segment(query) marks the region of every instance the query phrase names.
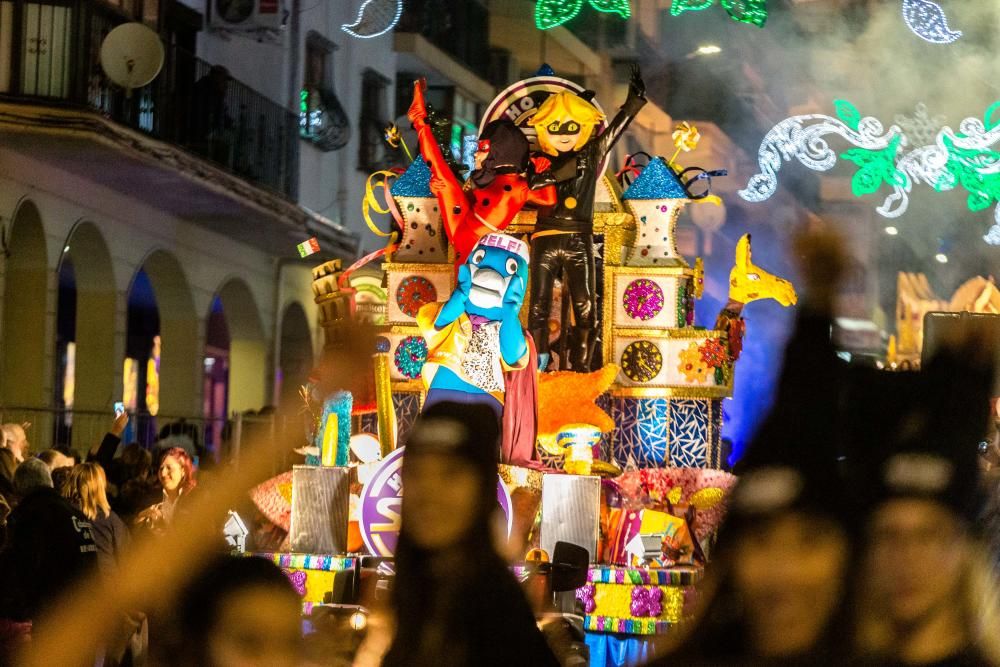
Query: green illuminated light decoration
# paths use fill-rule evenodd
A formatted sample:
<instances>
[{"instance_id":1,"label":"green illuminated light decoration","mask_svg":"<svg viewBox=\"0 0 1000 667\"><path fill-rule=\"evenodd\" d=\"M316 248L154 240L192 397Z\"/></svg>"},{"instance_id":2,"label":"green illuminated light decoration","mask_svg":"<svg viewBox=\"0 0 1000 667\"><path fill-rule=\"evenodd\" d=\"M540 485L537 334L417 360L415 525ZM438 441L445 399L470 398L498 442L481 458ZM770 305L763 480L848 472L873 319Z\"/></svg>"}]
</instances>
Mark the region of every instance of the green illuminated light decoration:
<instances>
[{"instance_id":1,"label":"green illuminated light decoration","mask_svg":"<svg viewBox=\"0 0 1000 667\"><path fill-rule=\"evenodd\" d=\"M988 108L982 119L967 118L961 122L957 132L947 125L938 130L932 141L924 143L911 140L898 125L891 125L886 131L879 119L863 116L851 102L839 100L834 103L837 117L819 114L794 116L781 121L768 132L760 147L758 159L760 172L752 177L747 187L738 194L747 201L760 202L773 195L777 187L777 172L785 161L795 160L815 171L828 171L837 163L838 155L828 146L827 135L837 135L856 146L839 156L859 167L852 180L852 192L858 197L875 193L885 187L892 190L876 210L884 217L895 218L906 213L913 185L923 183L940 193L962 187L968 194L966 205L973 212L995 206L993 226L983 238L992 245L1000 245L1000 100Z\"/></svg>"},{"instance_id":2,"label":"green illuminated light decoration","mask_svg":"<svg viewBox=\"0 0 1000 667\"><path fill-rule=\"evenodd\" d=\"M767 0L718 0L732 19L738 22L752 24L762 28L768 19ZM673 16L677 16L688 11L699 11L707 9L714 4L716 0L673 0L670 12Z\"/></svg>"},{"instance_id":3,"label":"green illuminated light decoration","mask_svg":"<svg viewBox=\"0 0 1000 667\"><path fill-rule=\"evenodd\" d=\"M547 30L561 25L575 18L583 7L585 0L538 0L535 7L535 17L536 27L541 30ZM630 0L586 0L594 10L606 13L615 13L627 20L631 15Z\"/></svg>"}]
</instances>

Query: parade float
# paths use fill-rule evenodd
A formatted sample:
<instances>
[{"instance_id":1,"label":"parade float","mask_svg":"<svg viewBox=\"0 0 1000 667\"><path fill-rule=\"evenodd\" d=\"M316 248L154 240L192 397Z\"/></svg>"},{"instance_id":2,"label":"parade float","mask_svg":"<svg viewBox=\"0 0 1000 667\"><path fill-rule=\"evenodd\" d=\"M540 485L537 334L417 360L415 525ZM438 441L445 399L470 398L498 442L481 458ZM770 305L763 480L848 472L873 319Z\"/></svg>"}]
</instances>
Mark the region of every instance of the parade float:
<instances>
[{"instance_id":1,"label":"parade float","mask_svg":"<svg viewBox=\"0 0 1000 667\"><path fill-rule=\"evenodd\" d=\"M745 304L770 297L787 306L796 301L791 284L754 264L749 234L738 241L727 301L712 329L694 326L694 311L705 281L702 260L681 256L674 237L678 217L686 205L712 206L711 177L725 174L679 165L661 156L632 156L620 171L608 164L608 150L639 106L644 89L635 71L628 100L610 120L587 90L553 75L520 81L500 94L486 112L468 186L427 130L417 101L411 111L421 148L406 168L372 175L363 212L390 213L396 228L384 231L387 247L349 268L332 261L314 269L314 290L329 353L334 355L358 320L375 329L375 344L366 378L318 396L318 383L303 388L310 434L306 464L259 486L252 494L260 512L288 534L280 551L264 554L286 569L309 604L344 601L337 573L359 574L366 557L391 558L399 527L400 473L407 435L424 404L442 386L499 408L505 437L498 468L498 503L507 519L508 537L526 560L519 573L550 557L559 541L586 548L591 566L575 596L596 664L613 664L610 654L644 656L644 642L685 620L735 478L722 469L722 400L732 395L735 364L743 347ZM576 243L594 268L586 294L565 266L544 277L537 262L538 240L547 238ZM536 115L542 108L549 142L569 136L565 151L539 146ZM679 150L697 141L697 130L685 124L674 134ZM510 162L517 167L483 177L485 169ZM585 227L570 218L581 208L591 217ZM572 240L558 226L572 221ZM516 202L497 199L515 192ZM540 297L540 282L552 292ZM561 207L567 218L551 218Z\"/></svg>"}]
</instances>

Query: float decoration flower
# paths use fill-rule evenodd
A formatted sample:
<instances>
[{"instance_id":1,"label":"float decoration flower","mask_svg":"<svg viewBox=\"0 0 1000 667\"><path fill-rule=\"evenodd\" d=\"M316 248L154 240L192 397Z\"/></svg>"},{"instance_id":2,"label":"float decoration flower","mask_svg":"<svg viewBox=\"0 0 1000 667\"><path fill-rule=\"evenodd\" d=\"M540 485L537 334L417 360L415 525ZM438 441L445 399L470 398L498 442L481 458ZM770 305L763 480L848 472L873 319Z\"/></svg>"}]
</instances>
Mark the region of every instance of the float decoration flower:
<instances>
[{"instance_id":1,"label":"float decoration flower","mask_svg":"<svg viewBox=\"0 0 1000 667\"><path fill-rule=\"evenodd\" d=\"M658 617L662 614L663 610L662 604L663 592L659 587L644 587L638 586L633 588L631 593L632 599L630 606L631 616L640 618L645 617Z\"/></svg>"},{"instance_id":2,"label":"float decoration flower","mask_svg":"<svg viewBox=\"0 0 1000 667\"><path fill-rule=\"evenodd\" d=\"M718 368L724 365L728 360L728 353L725 346L720 339L714 338L710 338L705 340L699 348L701 359L708 368Z\"/></svg>"},{"instance_id":3,"label":"float decoration flower","mask_svg":"<svg viewBox=\"0 0 1000 667\"><path fill-rule=\"evenodd\" d=\"M582 603L586 614L592 614L596 608L595 593L596 595L596 588L593 583L589 583L576 590L575 598Z\"/></svg>"},{"instance_id":4,"label":"float decoration flower","mask_svg":"<svg viewBox=\"0 0 1000 667\"><path fill-rule=\"evenodd\" d=\"M691 342L687 348L680 352L680 363L678 367L679 372L684 376L687 382L696 383L694 382L703 383L707 381L711 369L703 361L700 348L696 342Z\"/></svg>"}]
</instances>

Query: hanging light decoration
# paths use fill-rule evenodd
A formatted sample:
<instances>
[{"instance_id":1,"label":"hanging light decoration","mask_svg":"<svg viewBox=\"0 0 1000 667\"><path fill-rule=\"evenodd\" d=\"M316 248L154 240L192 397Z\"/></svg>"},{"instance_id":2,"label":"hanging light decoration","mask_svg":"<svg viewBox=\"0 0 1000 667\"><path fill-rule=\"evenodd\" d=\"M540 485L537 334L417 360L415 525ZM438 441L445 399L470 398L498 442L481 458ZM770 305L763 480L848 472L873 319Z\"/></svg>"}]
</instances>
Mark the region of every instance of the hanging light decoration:
<instances>
[{"instance_id":1,"label":"hanging light decoration","mask_svg":"<svg viewBox=\"0 0 1000 667\"><path fill-rule=\"evenodd\" d=\"M824 172L833 168L839 157L854 163L858 168L852 180L852 190L856 196L872 194L886 187L892 189L876 212L888 218L899 217L907 211L912 185L924 183L940 193L961 187L968 192L967 205L971 211L980 211L997 205L995 228L1000 225L1000 116L1000 100L988 108L983 119L965 118L957 131L943 126L930 143L920 144L910 139L897 124L885 129L877 118L863 116L851 102L839 100L834 103L837 117L819 114L793 116L778 123L766 135L759 149L758 161L760 172L752 177L740 196L747 201L760 202L773 195L777 187L777 173L785 161L796 160L812 170ZM855 147L838 156L829 146L827 139L830 135L839 136ZM992 242L1000 233L990 229L986 242Z\"/></svg>"},{"instance_id":2,"label":"hanging light decoration","mask_svg":"<svg viewBox=\"0 0 1000 667\"><path fill-rule=\"evenodd\" d=\"M577 16L583 7L585 0L538 0L535 6L535 17L536 27L541 30L548 30L564 24ZM615 13L625 20L631 16L631 9L629 0L586 0L593 9L606 13Z\"/></svg>"},{"instance_id":3,"label":"hanging light decoration","mask_svg":"<svg viewBox=\"0 0 1000 667\"><path fill-rule=\"evenodd\" d=\"M954 42L963 35L962 31L954 31L949 28L947 18L941 6L930 0L903 0L902 7L903 18L910 30L923 39L934 44L946 44Z\"/></svg>"},{"instance_id":4,"label":"hanging light decoration","mask_svg":"<svg viewBox=\"0 0 1000 667\"><path fill-rule=\"evenodd\" d=\"M346 33L357 38L371 38L379 36L393 29L400 19L403 9L403 0L365 0L360 7L355 22L351 24L342 24L341 29Z\"/></svg>"},{"instance_id":5,"label":"hanging light decoration","mask_svg":"<svg viewBox=\"0 0 1000 667\"><path fill-rule=\"evenodd\" d=\"M738 22L752 24L762 28L768 19L767 0L720 0L720 3L732 19ZM708 8L715 4L715 0L673 0L670 11L674 17L689 11L700 11Z\"/></svg>"}]
</instances>

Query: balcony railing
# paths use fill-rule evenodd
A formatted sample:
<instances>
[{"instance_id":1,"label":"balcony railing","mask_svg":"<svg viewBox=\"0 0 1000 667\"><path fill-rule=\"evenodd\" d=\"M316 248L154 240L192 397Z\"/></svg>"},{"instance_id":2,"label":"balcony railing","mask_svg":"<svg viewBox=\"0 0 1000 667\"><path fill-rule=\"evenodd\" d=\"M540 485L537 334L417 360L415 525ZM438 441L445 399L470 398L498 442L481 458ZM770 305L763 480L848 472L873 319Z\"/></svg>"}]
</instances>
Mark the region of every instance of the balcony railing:
<instances>
[{"instance_id":1,"label":"balcony railing","mask_svg":"<svg viewBox=\"0 0 1000 667\"><path fill-rule=\"evenodd\" d=\"M481 78L486 79L489 73L489 12L480 0L405 0L403 12L396 27L397 32L419 33L439 48L453 56Z\"/></svg>"},{"instance_id":2,"label":"balcony railing","mask_svg":"<svg viewBox=\"0 0 1000 667\"><path fill-rule=\"evenodd\" d=\"M112 11L87 1L65 2L57 5L15 0L0 0L0 99L94 110L112 121L183 148L255 184L295 198L298 176L298 116L227 74L226 69L214 66L178 48L168 48L163 68L152 84L132 91L130 95L107 79L98 61L102 39L124 19Z\"/></svg>"}]
</instances>

